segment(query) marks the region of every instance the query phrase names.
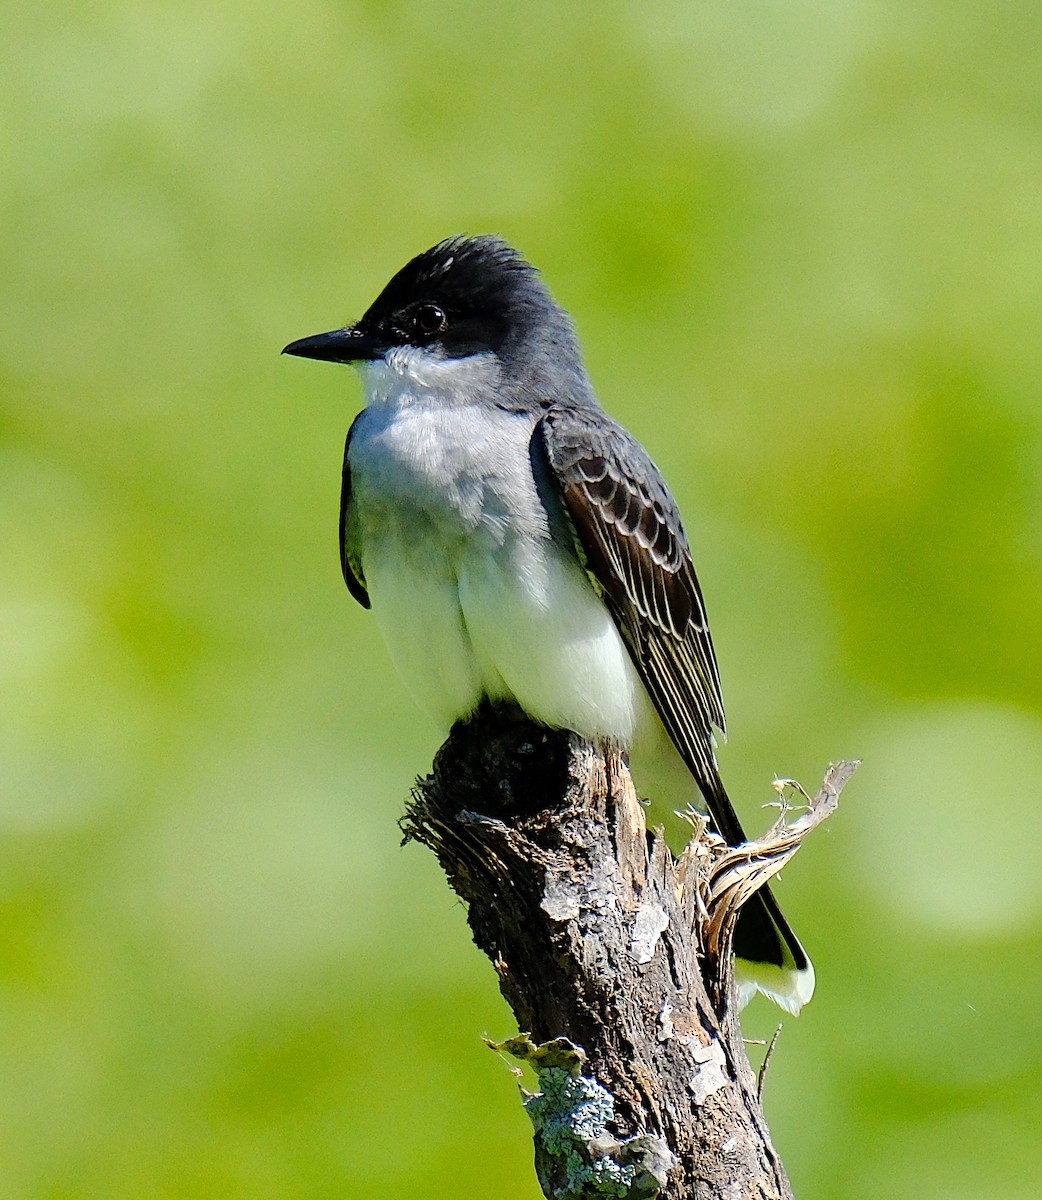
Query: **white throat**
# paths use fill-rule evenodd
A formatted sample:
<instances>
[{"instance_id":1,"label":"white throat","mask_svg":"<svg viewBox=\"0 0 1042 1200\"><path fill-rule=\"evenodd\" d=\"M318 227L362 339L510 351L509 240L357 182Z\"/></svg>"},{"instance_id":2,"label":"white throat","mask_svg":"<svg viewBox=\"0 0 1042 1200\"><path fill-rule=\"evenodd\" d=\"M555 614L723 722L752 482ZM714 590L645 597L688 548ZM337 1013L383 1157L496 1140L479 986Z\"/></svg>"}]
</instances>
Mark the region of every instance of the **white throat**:
<instances>
[{"instance_id":1,"label":"white throat","mask_svg":"<svg viewBox=\"0 0 1042 1200\"><path fill-rule=\"evenodd\" d=\"M460 358L449 357L439 350L423 347L402 346L391 349L383 359L355 364L362 381L367 406L390 404L394 406L423 399L440 401L449 404L466 404L481 396L494 397L501 383L501 368L495 353L487 351Z\"/></svg>"}]
</instances>

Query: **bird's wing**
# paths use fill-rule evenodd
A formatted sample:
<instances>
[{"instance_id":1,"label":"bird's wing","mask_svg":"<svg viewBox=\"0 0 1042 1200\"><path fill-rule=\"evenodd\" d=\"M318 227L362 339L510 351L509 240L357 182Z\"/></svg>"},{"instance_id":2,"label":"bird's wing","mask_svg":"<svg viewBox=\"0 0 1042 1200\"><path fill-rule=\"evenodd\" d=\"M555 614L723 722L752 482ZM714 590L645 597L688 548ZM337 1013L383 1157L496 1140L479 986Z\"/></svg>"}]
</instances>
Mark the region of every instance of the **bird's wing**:
<instances>
[{"instance_id":1,"label":"bird's wing","mask_svg":"<svg viewBox=\"0 0 1042 1200\"><path fill-rule=\"evenodd\" d=\"M705 797L716 829L733 846L746 839L718 772L713 751L712 728L725 729L717 666L701 594L677 508L660 474L640 444L602 413L552 405L538 424L533 441L533 463L539 482L562 502L577 553L612 616L665 729ZM749 982L795 1013L811 997L814 976L808 957L785 920L770 889L764 885L745 905L735 936L735 953L750 963Z\"/></svg>"},{"instance_id":2,"label":"bird's wing","mask_svg":"<svg viewBox=\"0 0 1042 1200\"><path fill-rule=\"evenodd\" d=\"M349 453L352 435L358 418L356 417L348 432L345 444L343 466L339 522L340 561L343 575L349 591L355 600L367 610L371 607L362 566L356 516L351 504L352 495Z\"/></svg>"},{"instance_id":3,"label":"bird's wing","mask_svg":"<svg viewBox=\"0 0 1042 1200\"><path fill-rule=\"evenodd\" d=\"M677 507L655 465L637 441L602 413L553 405L539 423L533 443L536 463L544 455L551 487L556 489L574 528L576 550L619 629L638 672L666 730L705 797L719 832L732 844L745 839L718 775L711 730L725 728L718 670L703 601Z\"/></svg>"}]
</instances>

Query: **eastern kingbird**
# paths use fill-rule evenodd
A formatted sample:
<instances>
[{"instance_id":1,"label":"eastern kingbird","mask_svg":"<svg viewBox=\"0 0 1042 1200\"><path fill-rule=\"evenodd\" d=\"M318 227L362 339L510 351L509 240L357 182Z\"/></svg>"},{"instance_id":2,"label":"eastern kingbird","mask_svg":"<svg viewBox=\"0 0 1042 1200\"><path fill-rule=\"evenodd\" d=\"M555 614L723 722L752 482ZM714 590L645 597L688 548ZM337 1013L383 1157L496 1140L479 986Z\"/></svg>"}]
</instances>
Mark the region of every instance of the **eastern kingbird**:
<instances>
[{"instance_id":1,"label":"eastern kingbird","mask_svg":"<svg viewBox=\"0 0 1042 1200\"><path fill-rule=\"evenodd\" d=\"M555 303L537 271L501 239L487 236L444 240L398 270L357 324L292 342L283 353L357 366L367 402L346 436L340 516L341 563L348 590L375 617L401 677L446 731L486 699L513 701L534 720L594 740L614 739L627 748L662 747L702 791L715 829L733 846L746 839L715 765L713 729L725 730L719 675L699 585L676 503L646 450L599 406L590 384L569 315ZM795 1013L813 994L814 968L765 886L743 908L734 940L743 1001L758 989Z\"/></svg>"}]
</instances>

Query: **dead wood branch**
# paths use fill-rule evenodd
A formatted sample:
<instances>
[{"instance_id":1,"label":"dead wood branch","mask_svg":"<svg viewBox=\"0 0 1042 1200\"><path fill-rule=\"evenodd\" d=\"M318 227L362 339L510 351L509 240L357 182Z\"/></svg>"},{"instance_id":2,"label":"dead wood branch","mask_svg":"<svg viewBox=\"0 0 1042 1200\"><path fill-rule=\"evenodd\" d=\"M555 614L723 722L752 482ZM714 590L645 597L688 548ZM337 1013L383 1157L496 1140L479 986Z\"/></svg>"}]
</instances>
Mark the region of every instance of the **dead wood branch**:
<instances>
[{"instance_id":1,"label":"dead wood branch","mask_svg":"<svg viewBox=\"0 0 1042 1200\"><path fill-rule=\"evenodd\" d=\"M784 1200L793 1194L770 1140L735 1012L731 939L740 904L791 858L805 834L828 815L856 763L832 766L820 793L795 822L781 818L763 838L732 849L699 826L679 857L672 856L660 832L650 835L621 755L487 707L453 732L437 756L432 775L420 783L403 821L403 832L434 850L453 888L466 903L474 941L490 959L523 1035L498 1046L531 1063L538 1074L539 1092L524 1099L535 1128L537 1171L545 1196L565 1200L610 1197L717 1200Z\"/></svg>"}]
</instances>

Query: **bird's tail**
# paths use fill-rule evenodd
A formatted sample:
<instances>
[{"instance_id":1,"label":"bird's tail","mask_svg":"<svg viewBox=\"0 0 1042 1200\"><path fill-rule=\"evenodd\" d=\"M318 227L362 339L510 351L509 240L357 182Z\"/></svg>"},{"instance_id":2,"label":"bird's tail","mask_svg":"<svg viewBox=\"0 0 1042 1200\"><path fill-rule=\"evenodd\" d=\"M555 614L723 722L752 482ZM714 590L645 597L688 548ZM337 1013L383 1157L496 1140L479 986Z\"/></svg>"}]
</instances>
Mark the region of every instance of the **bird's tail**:
<instances>
[{"instance_id":1,"label":"bird's tail","mask_svg":"<svg viewBox=\"0 0 1042 1200\"><path fill-rule=\"evenodd\" d=\"M736 974L740 1006L744 1006L758 990L795 1015L812 997L815 985L815 975L812 963L782 914L775 898L767 886L762 886L741 909L735 934Z\"/></svg>"},{"instance_id":2,"label":"bird's tail","mask_svg":"<svg viewBox=\"0 0 1042 1200\"><path fill-rule=\"evenodd\" d=\"M772 892L765 884L742 907L735 932L736 978L742 1007L759 991L795 1015L811 999L815 984L813 965L785 918ZM715 771L708 787L703 788L714 826L729 845L740 845L746 837L721 780Z\"/></svg>"}]
</instances>

